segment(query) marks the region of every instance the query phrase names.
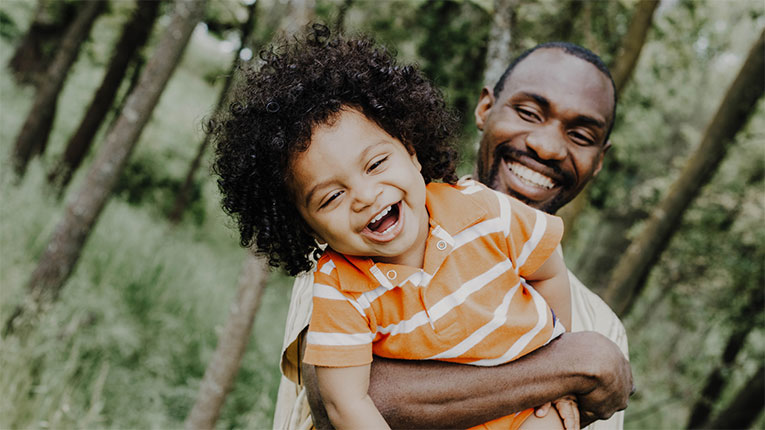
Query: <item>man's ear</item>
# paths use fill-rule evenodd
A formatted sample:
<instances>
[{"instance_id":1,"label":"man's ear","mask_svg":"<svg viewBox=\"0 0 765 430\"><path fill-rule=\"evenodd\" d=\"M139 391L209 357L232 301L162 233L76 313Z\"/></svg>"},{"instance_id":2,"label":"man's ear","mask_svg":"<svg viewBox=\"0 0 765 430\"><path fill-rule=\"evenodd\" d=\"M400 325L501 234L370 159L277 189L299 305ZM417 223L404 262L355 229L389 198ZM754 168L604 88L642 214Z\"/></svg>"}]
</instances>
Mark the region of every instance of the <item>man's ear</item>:
<instances>
[{"instance_id":1,"label":"man's ear","mask_svg":"<svg viewBox=\"0 0 765 430\"><path fill-rule=\"evenodd\" d=\"M593 177L597 176L600 171L601 171L605 154L609 151L612 145L612 143L609 138L609 140L604 144L603 148L600 153L599 156L598 164L593 174Z\"/></svg>"},{"instance_id":2,"label":"man's ear","mask_svg":"<svg viewBox=\"0 0 765 430\"><path fill-rule=\"evenodd\" d=\"M478 129L483 131L485 121L488 114L493 106L494 102L494 98L493 93L488 87L484 87L481 91L481 94L477 105L474 112L476 124Z\"/></svg>"}]
</instances>

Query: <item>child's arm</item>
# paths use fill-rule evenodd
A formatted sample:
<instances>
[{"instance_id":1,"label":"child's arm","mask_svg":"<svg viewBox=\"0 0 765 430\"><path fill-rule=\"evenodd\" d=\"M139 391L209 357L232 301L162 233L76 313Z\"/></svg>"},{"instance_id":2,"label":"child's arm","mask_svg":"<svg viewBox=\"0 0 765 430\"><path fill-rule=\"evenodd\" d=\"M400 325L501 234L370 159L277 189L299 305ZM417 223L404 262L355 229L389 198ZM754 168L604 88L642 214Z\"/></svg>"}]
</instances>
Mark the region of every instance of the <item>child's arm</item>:
<instances>
[{"instance_id":1,"label":"child's arm","mask_svg":"<svg viewBox=\"0 0 765 430\"><path fill-rule=\"evenodd\" d=\"M368 394L370 368L370 364L362 366L348 367L316 367L316 372L319 388L329 417L336 430L349 429L390 429Z\"/></svg>"},{"instance_id":2,"label":"child's arm","mask_svg":"<svg viewBox=\"0 0 765 430\"><path fill-rule=\"evenodd\" d=\"M561 254L556 250L550 256L533 274L525 278L545 299L553 310L558 318L564 325L569 332L571 328L571 296L568 272Z\"/></svg>"}]
</instances>

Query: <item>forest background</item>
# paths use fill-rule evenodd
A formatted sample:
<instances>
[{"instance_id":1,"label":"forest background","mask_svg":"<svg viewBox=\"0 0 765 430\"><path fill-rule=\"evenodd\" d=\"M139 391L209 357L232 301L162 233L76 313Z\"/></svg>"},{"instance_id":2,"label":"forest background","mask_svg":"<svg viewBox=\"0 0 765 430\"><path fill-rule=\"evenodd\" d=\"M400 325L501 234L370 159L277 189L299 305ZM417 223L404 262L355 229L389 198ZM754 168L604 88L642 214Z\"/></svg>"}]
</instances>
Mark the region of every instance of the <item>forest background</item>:
<instances>
[{"instance_id":1,"label":"forest background","mask_svg":"<svg viewBox=\"0 0 765 430\"><path fill-rule=\"evenodd\" d=\"M353 33L364 30L398 52L403 61L416 61L441 88L464 120L461 173L471 173L478 136L471 114L482 84L496 80L496 65L541 41L569 40L594 50L611 66L621 91L617 119L604 172L566 211L565 258L574 272L613 306L627 327L637 390L626 413L626 428L765 428L764 406L765 320L763 300L765 281L765 117L761 97L765 72L762 61L765 8L761 0L565 1L542 0L410 1L332 0L209 1L202 16L179 19L170 1L154 7L126 0L107 2L4 0L0 3L0 292L0 428L180 428L200 406L211 406L216 428L270 428L279 378L278 362L292 279L278 272L267 274L238 244L237 228L221 211L202 124L214 111L239 66L254 61L276 34L286 34L313 20ZM96 200L102 199L65 269L59 270L62 235L89 209L77 203ZM90 111L98 118L87 139L83 118L120 52L129 53L116 68L114 96ZM170 38L182 25L195 29L179 64L162 65ZM222 373L236 378L227 397L209 402L204 387ZM142 71L173 73L166 86L152 89ZM115 162L106 154L123 144L123 161ZM139 96L153 92L159 98L156 108ZM93 181L100 172L114 173L114 181ZM146 36L127 46L123 34ZM128 127L146 120L142 133Z\"/></svg>"}]
</instances>

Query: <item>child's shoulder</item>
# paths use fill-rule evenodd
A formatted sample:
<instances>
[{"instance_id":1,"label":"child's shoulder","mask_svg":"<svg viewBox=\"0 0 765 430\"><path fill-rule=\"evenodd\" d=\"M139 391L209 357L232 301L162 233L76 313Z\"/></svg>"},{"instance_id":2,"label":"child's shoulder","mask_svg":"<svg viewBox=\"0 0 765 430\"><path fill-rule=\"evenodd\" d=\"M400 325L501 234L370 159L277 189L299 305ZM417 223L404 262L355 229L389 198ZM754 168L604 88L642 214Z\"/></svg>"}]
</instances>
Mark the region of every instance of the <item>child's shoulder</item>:
<instances>
[{"instance_id":1,"label":"child's shoulder","mask_svg":"<svg viewBox=\"0 0 765 430\"><path fill-rule=\"evenodd\" d=\"M464 195L482 206L489 208L497 208L501 201L505 201L508 200L509 196L494 190L483 184L473 179L469 176L464 176L453 186L457 189Z\"/></svg>"}]
</instances>

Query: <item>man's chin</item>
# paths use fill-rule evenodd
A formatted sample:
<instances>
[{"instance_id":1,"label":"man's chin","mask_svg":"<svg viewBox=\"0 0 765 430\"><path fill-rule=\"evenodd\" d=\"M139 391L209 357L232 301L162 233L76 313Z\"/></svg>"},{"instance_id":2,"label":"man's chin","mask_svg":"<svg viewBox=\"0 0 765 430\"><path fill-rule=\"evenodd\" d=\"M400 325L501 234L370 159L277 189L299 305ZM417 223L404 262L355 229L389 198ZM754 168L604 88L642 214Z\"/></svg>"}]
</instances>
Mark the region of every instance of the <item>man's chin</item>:
<instances>
[{"instance_id":1,"label":"man's chin","mask_svg":"<svg viewBox=\"0 0 765 430\"><path fill-rule=\"evenodd\" d=\"M503 190L507 194L534 208L547 213L554 214L566 203L561 203L561 199L560 194L551 195L547 198L539 200L537 199L532 199L525 195L516 191L509 187Z\"/></svg>"}]
</instances>

